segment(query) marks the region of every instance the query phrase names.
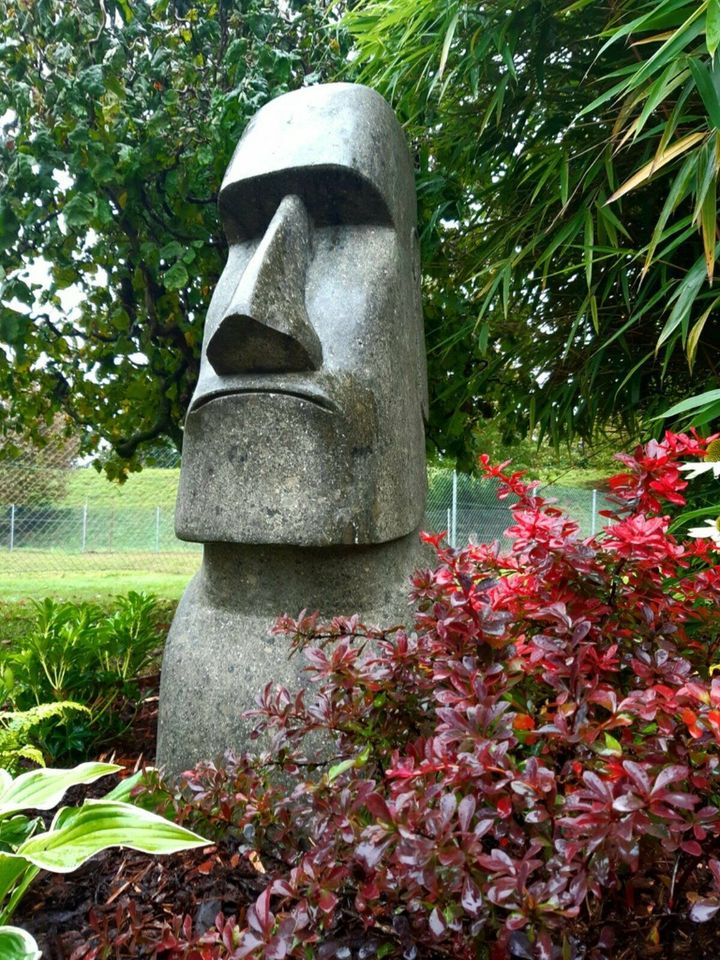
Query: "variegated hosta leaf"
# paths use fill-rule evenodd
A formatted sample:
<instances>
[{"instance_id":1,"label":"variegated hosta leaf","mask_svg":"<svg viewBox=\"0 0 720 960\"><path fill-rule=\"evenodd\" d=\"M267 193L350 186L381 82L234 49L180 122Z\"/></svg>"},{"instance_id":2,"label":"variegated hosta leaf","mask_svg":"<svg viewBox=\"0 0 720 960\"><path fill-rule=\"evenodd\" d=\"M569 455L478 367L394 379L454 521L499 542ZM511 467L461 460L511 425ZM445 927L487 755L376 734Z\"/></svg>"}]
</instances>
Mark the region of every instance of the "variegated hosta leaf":
<instances>
[{"instance_id":1,"label":"variegated hosta leaf","mask_svg":"<svg viewBox=\"0 0 720 960\"><path fill-rule=\"evenodd\" d=\"M13 926L0 926L0 960L40 960L42 955L33 937L25 931Z\"/></svg>"},{"instance_id":2,"label":"variegated hosta leaf","mask_svg":"<svg viewBox=\"0 0 720 960\"><path fill-rule=\"evenodd\" d=\"M95 762L88 762L71 769L62 769L46 768L27 772L12 780L8 775L4 776L0 785L0 818L26 809L49 810L56 806L62 799L66 791L72 786L91 783L103 776L116 772L122 768L116 764Z\"/></svg>"},{"instance_id":3,"label":"variegated hosta leaf","mask_svg":"<svg viewBox=\"0 0 720 960\"><path fill-rule=\"evenodd\" d=\"M132 791L142 780L145 774L155 768L148 767L120 781L113 790L105 794L102 799L105 801L114 801L129 802Z\"/></svg>"},{"instance_id":4,"label":"variegated hosta leaf","mask_svg":"<svg viewBox=\"0 0 720 960\"><path fill-rule=\"evenodd\" d=\"M17 854L36 866L49 871L65 873L74 870L95 854L110 847L126 847L152 854L168 854L208 845L208 841L196 834L155 814L126 803L101 800L88 800L80 808L62 808L56 815L49 831L32 837L18 848Z\"/></svg>"}]
</instances>

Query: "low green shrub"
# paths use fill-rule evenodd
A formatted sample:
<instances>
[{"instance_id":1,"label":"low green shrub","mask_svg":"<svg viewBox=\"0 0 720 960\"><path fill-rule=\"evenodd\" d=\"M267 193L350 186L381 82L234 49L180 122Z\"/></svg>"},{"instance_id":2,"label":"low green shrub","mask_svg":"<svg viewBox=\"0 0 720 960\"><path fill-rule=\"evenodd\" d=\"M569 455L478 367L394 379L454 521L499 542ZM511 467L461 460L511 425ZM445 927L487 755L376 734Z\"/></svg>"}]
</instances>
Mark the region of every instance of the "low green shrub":
<instances>
[{"instance_id":1,"label":"low green shrub","mask_svg":"<svg viewBox=\"0 0 720 960\"><path fill-rule=\"evenodd\" d=\"M58 722L57 714L36 728L37 745L53 760L75 760L87 755L90 750L119 735L127 724L126 707L141 700L139 679L155 671L168 620L153 597L132 592L116 600L114 609L109 612L92 603L61 602L49 598L34 604L35 616L26 632L0 647L0 702L13 711L31 711L40 705L76 702L86 708Z\"/></svg>"}]
</instances>

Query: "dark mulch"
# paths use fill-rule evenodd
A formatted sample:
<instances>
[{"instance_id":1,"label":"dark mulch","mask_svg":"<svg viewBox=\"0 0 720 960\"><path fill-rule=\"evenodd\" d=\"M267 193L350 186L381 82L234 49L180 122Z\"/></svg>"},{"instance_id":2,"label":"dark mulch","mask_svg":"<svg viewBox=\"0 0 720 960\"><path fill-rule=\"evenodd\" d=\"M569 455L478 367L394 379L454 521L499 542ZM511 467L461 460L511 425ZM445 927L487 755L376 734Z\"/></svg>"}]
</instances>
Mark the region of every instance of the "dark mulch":
<instances>
[{"instance_id":1,"label":"dark mulch","mask_svg":"<svg viewBox=\"0 0 720 960\"><path fill-rule=\"evenodd\" d=\"M196 936L211 927L219 911L228 916L237 913L239 906L256 898L261 886L255 877L247 876L239 857L226 850L211 849L157 859L132 851L109 851L98 856L75 874L65 876L47 875L39 879L26 897L14 921L34 934L47 960L68 960L73 954L78 959L86 955L95 941L93 934L105 926L113 932L120 928L128 934L137 930L138 944L128 944L123 956L143 956L139 943L157 944L166 921L170 924L177 916L190 915Z\"/></svg>"}]
</instances>

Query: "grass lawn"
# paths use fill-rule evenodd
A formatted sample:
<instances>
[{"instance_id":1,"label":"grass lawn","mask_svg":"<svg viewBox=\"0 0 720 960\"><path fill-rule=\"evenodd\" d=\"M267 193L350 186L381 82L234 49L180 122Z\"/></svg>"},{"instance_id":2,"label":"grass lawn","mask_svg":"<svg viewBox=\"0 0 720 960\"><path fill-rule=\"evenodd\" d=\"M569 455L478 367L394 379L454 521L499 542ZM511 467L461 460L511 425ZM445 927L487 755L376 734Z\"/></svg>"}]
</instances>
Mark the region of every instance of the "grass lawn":
<instances>
[{"instance_id":1,"label":"grass lawn","mask_svg":"<svg viewBox=\"0 0 720 960\"><path fill-rule=\"evenodd\" d=\"M174 511L180 472L179 468L156 468L146 467L139 473L131 474L124 484L109 482L105 476L92 468L76 469L69 471L67 488L64 496L56 505L63 507L81 507L86 503L99 506L116 507L140 507L153 508L158 506Z\"/></svg>"},{"instance_id":2,"label":"grass lawn","mask_svg":"<svg viewBox=\"0 0 720 960\"><path fill-rule=\"evenodd\" d=\"M66 599L92 599L125 593L131 590L149 592L168 599L178 599L200 563L200 552L150 553L137 552L115 553L60 553L56 551L17 550L0 552L0 599L11 601L49 596Z\"/></svg>"}]
</instances>

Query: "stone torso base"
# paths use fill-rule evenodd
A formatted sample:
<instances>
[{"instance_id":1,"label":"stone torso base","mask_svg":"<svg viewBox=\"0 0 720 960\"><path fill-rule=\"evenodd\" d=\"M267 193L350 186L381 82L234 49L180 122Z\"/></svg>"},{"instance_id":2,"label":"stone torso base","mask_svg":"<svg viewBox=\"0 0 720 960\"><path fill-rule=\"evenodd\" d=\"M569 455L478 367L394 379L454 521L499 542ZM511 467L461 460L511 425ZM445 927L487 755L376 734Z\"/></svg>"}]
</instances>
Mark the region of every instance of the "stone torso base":
<instances>
[{"instance_id":1,"label":"stone torso base","mask_svg":"<svg viewBox=\"0 0 720 960\"><path fill-rule=\"evenodd\" d=\"M255 742L248 740L252 722L241 717L242 712L255 707L255 698L269 681L297 689L304 660L300 655L289 660L287 639L268 635L273 621L284 612L296 617L302 609L320 610L322 619L358 613L366 624L386 627L413 622L408 600L409 578L415 568L428 565L428 556L416 533L382 545L320 548L218 544L205 545L202 568L188 586L180 602L166 644L161 677L157 764L171 778L203 759L217 759L227 748L252 750Z\"/></svg>"}]
</instances>

